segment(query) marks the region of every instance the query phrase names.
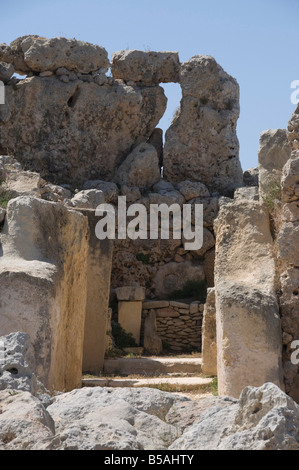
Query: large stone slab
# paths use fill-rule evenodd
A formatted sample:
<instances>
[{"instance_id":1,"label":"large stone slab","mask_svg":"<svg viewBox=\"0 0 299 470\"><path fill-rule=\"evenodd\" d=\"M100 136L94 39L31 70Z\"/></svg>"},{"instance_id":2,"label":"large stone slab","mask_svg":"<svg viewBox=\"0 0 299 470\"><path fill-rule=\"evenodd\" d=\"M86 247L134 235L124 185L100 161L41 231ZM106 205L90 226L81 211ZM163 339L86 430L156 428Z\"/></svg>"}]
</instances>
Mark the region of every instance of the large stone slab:
<instances>
[{"instance_id":1,"label":"large stone slab","mask_svg":"<svg viewBox=\"0 0 299 470\"><path fill-rule=\"evenodd\" d=\"M215 282L216 302L217 340L217 366L219 394L226 394L237 398L242 390L247 385L260 386L268 380L283 388L281 359L282 351L282 337L278 304L276 296L275 271L275 265L273 251L273 242L270 230L269 217L266 207L257 201L247 200L238 200L222 206L218 217L215 222L216 238Z\"/></svg>"},{"instance_id":2,"label":"large stone slab","mask_svg":"<svg viewBox=\"0 0 299 470\"><path fill-rule=\"evenodd\" d=\"M19 197L10 201L7 207L7 216L1 236L0 277L1 292L6 292L1 298L0 313L0 329L2 336L20 330L30 335L31 348L30 352L35 359L35 373L48 390L69 390L80 385L82 370L82 360L86 299L86 268L89 236L87 220L82 214L71 211L59 204L29 197Z\"/></svg>"},{"instance_id":3,"label":"large stone slab","mask_svg":"<svg viewBox=\"0 0 299 470\"><path fill-rule=\"evenodd\" d=\"M129 153L133 146L148 139L165 111L167 100L161 87L132 87L116 81L99 87L96 83L84 82L78 79L64 83L56 76L42 78L37 75L20 81L15 86L9 85L5 86L6 102L0 109L0 136L1 146L11 152L22 163L26 163L26 168L39 172L41 176L56 183L69 183L80 186L87 180L100 180L111 181L115 171Z\"/></svg>"},{"instance_id":4,"label":"large stone slab","mask_svg":"<svg viewBox=\"0 0 299 470\"><path fill-rule=\"evenodd\" d=\"M80 210L88 218L90 236L87 263L87 273L86 314L84 330L83 362L82 366L84 372L88 372L98 376L103 369L104 358L106 347L106 333L109 327L108 320L109 320L108 311L109 307L110 285L112 263L113 241L108 239L100 240L95 236L95 227L99 219L95 215L95 211L91 210Z\"/></svg>"},{"instance_id":5,"label":"large stone slab","mask_svg":"<svg viewBox=\"0 0 299 470\"><path fill-rule=\"evenodd\" d=\"M180 110L166 134L163 161L165 180L179 182L186 180L198 181L206 185L211 192L218 191L222 194L230 193L237 187L242 185L243 176L238 156L239 146L236 131L237 120L239 115L239 88L236 80L226 73L211 56L197 55L181 65L180 83L182 88L182 97Z\"/></svg>"},{"instance_id":6,"label":"large stone slab","mask_svg":"<svg viewBox=\"0 0 299 470\"><path fill-rule=\"evenodd\" d=\"M203 317L202 334L202 372L206 375L217 376L217 346L216 319L215 296L215 288L208 289L208 293L204 309Z\"/></svg>"}]
</instances>

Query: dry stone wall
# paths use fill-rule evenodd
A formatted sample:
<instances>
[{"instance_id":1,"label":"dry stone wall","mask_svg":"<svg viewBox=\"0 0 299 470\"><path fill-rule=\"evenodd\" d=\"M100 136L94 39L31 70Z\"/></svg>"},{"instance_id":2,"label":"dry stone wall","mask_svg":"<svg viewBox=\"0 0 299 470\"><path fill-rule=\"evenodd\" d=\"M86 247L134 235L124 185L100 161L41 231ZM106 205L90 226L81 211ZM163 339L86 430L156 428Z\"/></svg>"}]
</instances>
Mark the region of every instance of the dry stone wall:
<instances>
[{"instance_id":1,"label":"dry stone wall","mask_svg":"<svg viewBox=\"0 0 299 470\"><path fill-rule=\"evenodd\" d=\"M194 302L190 304L174 301L160 300L162 301L145 301L143 304L143 310L142 314L144 319L149 315L155 315L157 332L163 343L164 350L168 349L172 352L184 352L194 350L201 351L201 335L203 311L204 305L198 302Z\"/></svg>"}]
</instances>

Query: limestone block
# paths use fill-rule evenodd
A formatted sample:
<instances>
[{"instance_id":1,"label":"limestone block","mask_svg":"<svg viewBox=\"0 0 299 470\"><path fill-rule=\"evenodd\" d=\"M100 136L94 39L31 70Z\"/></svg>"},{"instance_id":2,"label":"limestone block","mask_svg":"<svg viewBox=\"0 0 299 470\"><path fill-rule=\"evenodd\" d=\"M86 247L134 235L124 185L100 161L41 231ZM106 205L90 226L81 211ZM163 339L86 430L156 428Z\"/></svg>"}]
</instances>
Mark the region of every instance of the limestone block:
<instances>
[{"instance_id":1,"label":"limestone block","mask_svg":"<svg viewBox=\"0 0 299 470\"><path fill-rule=\"evenodd\" d=\"M179 82L179 76L180 66L178 54L177 52L161 52L149 51L149 52L134 50L123 50L113 53L111 60L111 70L114 78L121 79L126 81L141 82L146 85L150 85L171 82Z\"/></svg>"},{"instance_id":2,"label":"limestone block","mask_svg":"<svg viewBox=\"0 0 299 470\"><path fill-rule=\"evenodd\" d=\"M219 394L226 394L237 398L242 390L246 385L259 386L268 381L275 383L283 389L281 356L282 352L282 337L278 303L276 296L275 273L275 265L273 253L273 241L270 230L269 218L266 207L257 201L247 200L238 200L222 206L218 217L215 222L216 240L215 279L217 336L217 366Z\"/></svg>"},{"instance_id":3,"label":"limestone block","mask_svg":"<svg viewBox=\"0 0 299 470\"><path fill-rule=\"evenodd\" d=\"M144 325L144 346L145 350L151 354L155 354L157 355L161 353L163 349L162 343L161 339L157 333L156 318L155 310L151 310L146 317Z\"/></svg>"},{"instance_id":4,"label":"limestone block","mask_svg":"<svg viewBox=\"0 0 299 470\"><path fill-rule=\"evenodd\" d=\"M46 77L32 76L22 80L16 87L5 85L6 105L0 107L0 136L1 146L14 155L20 163L26 163L26 168L40 173L42 177L57 184L68 182L78 187L88 180L94 179L111 181L115 171L127 155L129 150L140 142L144 142L150 137L166 108L167 100L162 87L131 87L117 81L99 87L95 82L90 83L77 80L64 83L56 76Z\"/></svg>"},{"instance_id":5,"label":"limestone block","mask_svg":"<svg viewBox=\"0 0 299 470\"><path fill-rule=\"evenodd\" d=\"M80 210L87 217L89 226L89 245L87 263L87 282L86 305L86 313L84 331L83 358L83 371L98 375L103 369L104 358L106 347L106 335L108 327L108 315L110 291L110 284L112 264L113 241L108 239L100 240L95 236L95 227L99 219L95 215L95 210Z\"/></svg>"},{"instance_id":6,"label":"limestone block","mask_svg":"<svg viewBox=\"0 0 299 470\"><path fill-rule=\"evenodd\" d=\"M30 197L20 197L9 201L7 208L7 215L1 235L0 278L1 291L6 293L1 295L0 314L0 329L2 336L20 330L29 334L31 343L31 353L35 361L35 373L42 383L50 390L70 390L81 385L82 361L86 300L88 238L89 234L87 220L82 214L67 210L62 205Z\"/></svg>"},{"instance_id":7,"label":"limestone block","mask_svg":"<svg viewBox=\"0 0 299 470\"><path fill-rule=\"evenodd\" d=\"M40 190L41 183L41 179L39 174L34 172L26 171L12 171L7 174L4 185L5 190L9 193L11 197L15 198L19 196L24 196L41 197L41 188Z\"/></svg>"},{"instance_id":8,"label":"limestone block","mask_svg":"<svg viewBox=\"0 0 299 470\"><path fill-rule=\"evenodd\" d=\"M157 152L154 146L147 143L140 143L127 157L117 170L114 179L117 184L149 189L160 180L161 174Z\"/></svg>"},{"instance_id":9,"label":"limestone block","mask_svg":"<svg viewBox=\"0 0 299 470\"><path fill-rule=\"evenodd\" d=\"M142 313L142 301L118 301L118 321L124 330L128 333L132 334L138 346L140 343L141 315Z\"/></svg>"},{"instance_id":10,"label":"limestone block","mask_svg":"<svg viewBox=\"0 0 299 470\"><path fill-rule=\"evenodd\" d=\"M215 296L215 288L210 288L212 289L208 289L208 293L205 306L203 315L202 334L202 372L206 375L217 376L217 354L216 331L216 319Z\"/></svg>"},{"instance_id":11,"label":"limestone block","mask_svg":"<svg viewBox=\"0 0 299 470\"><path fill-rule=\"evenodd\" d=\"M221 195L230 194L236 187L243 186L243 175L238 155L239 151L239 145L236 133L236 126L239 113L239 87L236 81L221 68L211 56L197 55L181 65L180 83L182 88L182 97L180 111L172 124L166 133L163 157L164 176L167 181L180 182L185 180L198 181L206 185L210 192L218 191Z\"/></svg>"},{"instance_id":12,"label":"limestone block","mask_svg":"<svg viewBox=\"0 0 299 470\"><path fill-rule=\"evenodd\" d=\"M260 145L258 154L259 168L259 190L261 195L266 195L272 192L275 185L279 187L283 167L289 159L291 155L291 148L288 140L287 131L284 129L278 129L274 130L268 130L261 133L260 138Z\"/></svg>"}]
</instances>

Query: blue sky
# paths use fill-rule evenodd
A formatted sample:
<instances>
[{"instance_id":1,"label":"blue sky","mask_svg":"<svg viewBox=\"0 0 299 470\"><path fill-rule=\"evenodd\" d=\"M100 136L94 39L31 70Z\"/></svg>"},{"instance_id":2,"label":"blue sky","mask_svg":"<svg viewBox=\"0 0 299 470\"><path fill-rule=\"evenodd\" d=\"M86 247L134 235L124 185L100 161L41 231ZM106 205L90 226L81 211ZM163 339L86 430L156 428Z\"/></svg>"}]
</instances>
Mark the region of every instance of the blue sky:
<instances>
[{"instance_id":1,"label":"blue sky","mask_svg":"<svg viewBox=\"0 0 299 470\"><path fill-rule=\"evenodd\" d=\"M0 1L0 42L8 43L20 36L27 34L37 34L47 37L65 36L79 39L104 46L110 55L119 49L164 50L178 51L182 62L198 54L211 54L225 70L237 79L241 92L241 113L238 125L238 134L240 142L240 159L244 170L257 164L257 156L259 136L261 131L272 128L285 128L295 106L290 100L291 90L290 85L292 81L299 80L298 53L299 31L298 23L299 15L299 0L293 0L225 0L153 0L149 1L135 0L15 0L11 2ZM166 113L160 124L165 131L169 127L175 108L179 105L180 95L180 86L171 84L164 87L169 101Z\"/></svg>"}]
</instances>

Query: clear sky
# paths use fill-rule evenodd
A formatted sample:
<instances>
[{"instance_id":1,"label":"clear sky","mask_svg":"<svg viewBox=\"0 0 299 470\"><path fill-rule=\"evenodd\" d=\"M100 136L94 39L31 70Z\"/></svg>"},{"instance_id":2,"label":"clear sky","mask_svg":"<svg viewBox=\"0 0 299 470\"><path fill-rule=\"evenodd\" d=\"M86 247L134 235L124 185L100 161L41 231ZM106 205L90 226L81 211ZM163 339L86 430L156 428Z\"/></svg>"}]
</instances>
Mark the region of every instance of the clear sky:
<instances>
[{"instance_id":1,"label":"clear sky","mask_svg":"<svg viewBox=\"0 0 299 470\"><path fill-rule=\"evenodd\" d=\"M286 128L289 119L296 106L290 102L291 89L290 85L292 81L299 80L298 53L299 35L299 0L179 0L25 0L16 0L9 2L0 0L0 42L8 43L20 36L27 34L36 34L47 37L61 36L75 38L104 46L111 57L112 52L123 49L160 50L178 51L182 62L198 54L211 54L225 70L237 79L241 92L241 113L238 125L238 134L240 142L240 159L244 170L257 164L257 156L259 136L261 131L272 128ZM171 84L164 87L169 100L166 113L160 125L165 131L170 124L175 108L179 105L180 95L180 86Z\"/></svg>"}]
</instances>

